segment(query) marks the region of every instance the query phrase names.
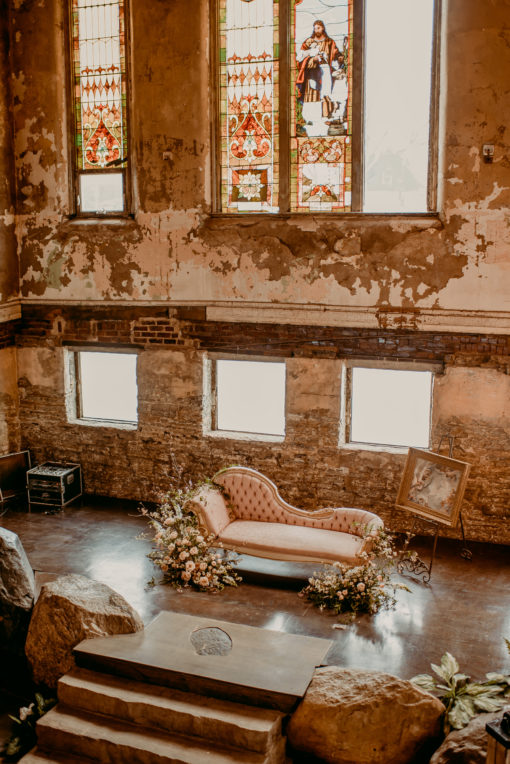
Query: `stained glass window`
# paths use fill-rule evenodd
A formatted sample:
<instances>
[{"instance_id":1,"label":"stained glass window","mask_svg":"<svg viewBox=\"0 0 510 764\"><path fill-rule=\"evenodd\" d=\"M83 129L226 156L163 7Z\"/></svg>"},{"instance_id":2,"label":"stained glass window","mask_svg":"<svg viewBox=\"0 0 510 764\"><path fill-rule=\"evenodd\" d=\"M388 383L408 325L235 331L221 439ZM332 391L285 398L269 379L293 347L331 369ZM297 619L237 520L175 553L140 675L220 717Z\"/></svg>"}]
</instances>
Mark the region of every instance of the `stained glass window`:
<instances>
[{"instance_id":1,"label":"stained glass window","mask_svg":"<svg viewBox=\"0 0 510 764\"><path fill-rule=\"evenodd\" d=\"M122 211L125 206L125 170L127 163L126 81L125 48L125 17L123 0L72 0L73 74L74 84L75 134L76 166L78 175L78 199L80 211L102 213Z\"/></svg>"},{"instance_id":2,"label":"stained glass window","mask_svg":"<svg viewBox=\"0 0 510 764\"><path fill-rule=\"evenodd\" d=\"M220 102L221 146L221 192L222 212L278 212L278 57L279 53L278 26L279 3L273 0L220 0Z\"/></svg>"},{"instance_id":3,"label":"stained glass window","mask_svg":"<svg viewBox=\"0 0 510 764\"><path fill-rule=\"evenodd\" d=\"M349 211L351 206L352 88L352 46L353 0L296 0L292 5L291 36L292 87L291 110L291 171L290 204L292 211Z\"/></svg>"},{"instance_id":4,"label":"stained glass window","mask_svg":"<svg viewBox=\"0 0 510 764\"><path fill-rule=\"evenodd\" d=\"M434 25L437 0L218 0L220 12L220 120L221 128L220 211L232 213L259 212L305 213L382 212L426 212L433 203L429 177L435 150L430 141L430 129L436 123L431 76L437 65L433 55L437 40Z\"/></svg>"}]
</instances>

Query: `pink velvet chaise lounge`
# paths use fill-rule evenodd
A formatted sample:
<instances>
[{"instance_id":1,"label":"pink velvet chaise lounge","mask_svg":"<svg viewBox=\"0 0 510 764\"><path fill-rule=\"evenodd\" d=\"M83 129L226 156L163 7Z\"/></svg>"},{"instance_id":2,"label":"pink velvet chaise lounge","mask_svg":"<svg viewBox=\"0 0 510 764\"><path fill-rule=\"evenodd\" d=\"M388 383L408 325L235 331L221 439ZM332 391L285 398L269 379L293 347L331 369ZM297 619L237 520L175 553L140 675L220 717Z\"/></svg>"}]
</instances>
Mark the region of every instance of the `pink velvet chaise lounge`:
<instances>
[{"instance_id":1,"label":"pink velvet chaise lounge","mask_svg":"<svg viewBox=\"0 0 510 764\"><path fill-rule=\"evenodd\" d=\"M199 518L201 525L228 549L234 549L241 553L274 559L326 563L339 562L355 565L359 562L359 553L369 549L370 539L363 538L368 533L384 527L381 519L373 513L358 508L327 508L311 511L298 509L286 503L279 495L276 486L264 475L250 468L235 466L220 471L213 477L213 482L223 487L227 495L211 486L203 488L191 502L191 508Z\"/></svg>"}]
</instances>

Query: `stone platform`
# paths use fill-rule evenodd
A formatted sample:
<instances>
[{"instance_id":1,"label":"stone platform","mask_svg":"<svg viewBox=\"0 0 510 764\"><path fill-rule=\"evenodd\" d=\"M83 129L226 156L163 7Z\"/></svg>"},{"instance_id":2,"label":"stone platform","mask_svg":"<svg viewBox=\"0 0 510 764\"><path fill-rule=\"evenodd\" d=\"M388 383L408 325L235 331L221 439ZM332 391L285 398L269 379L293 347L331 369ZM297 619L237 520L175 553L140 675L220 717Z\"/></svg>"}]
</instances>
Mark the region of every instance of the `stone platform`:
<instances>
[{"instance_id":1,"label":"stone platform","mask_svg":"<svg viewBox=\"0 0 510 764\"><path fill-rule=\"evenodd\" d=\"M137 633L84 640L75 648L74 653L77 665L84 668L173 688L182 691L290 712L304 694L316 667L322 664L331 645L329 640L288 634L256 628L244 625L163 611L144 630Z\"/></svg>"}]
</instances>

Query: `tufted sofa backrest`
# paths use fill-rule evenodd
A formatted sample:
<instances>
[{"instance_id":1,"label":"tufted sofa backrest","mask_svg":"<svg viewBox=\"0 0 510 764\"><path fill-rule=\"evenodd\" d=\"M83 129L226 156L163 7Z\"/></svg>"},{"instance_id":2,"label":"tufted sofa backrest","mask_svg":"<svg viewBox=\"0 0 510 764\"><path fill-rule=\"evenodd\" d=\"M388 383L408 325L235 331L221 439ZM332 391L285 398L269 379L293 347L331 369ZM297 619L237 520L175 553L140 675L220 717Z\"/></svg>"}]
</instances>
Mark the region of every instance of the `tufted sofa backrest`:
<instances>
[{"instance_id":1,"label":"tufted sofa backrest","mask_svg":"<svg viewBox=\"0 0 510 764\"><path fill-rule=\"evenodd\" d=\"M221 471L214 476L213 481L219 484L226 490L229 510L232 519L272 522L333 530L363 536L367 527L375 528L383 525L381 520L375 515L367 511L355 508L322 509L317 512L317 517L312 517L313 513L306 513L289 505L279 496L276 486L264 475L254 470L243 467L232 467Z\"/></svg>"}]
</instances>

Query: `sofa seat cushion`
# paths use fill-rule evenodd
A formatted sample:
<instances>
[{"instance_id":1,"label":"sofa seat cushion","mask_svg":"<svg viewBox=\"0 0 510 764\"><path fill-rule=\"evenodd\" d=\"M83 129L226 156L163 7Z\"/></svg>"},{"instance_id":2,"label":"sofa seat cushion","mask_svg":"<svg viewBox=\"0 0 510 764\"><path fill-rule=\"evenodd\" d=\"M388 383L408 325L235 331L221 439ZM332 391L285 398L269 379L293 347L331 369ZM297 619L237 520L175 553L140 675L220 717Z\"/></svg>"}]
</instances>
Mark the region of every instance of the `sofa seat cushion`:
<instances>
[{"instance_id":1,"label":"sofa seat cushion","mask_svg":"<svg viewBox=\"0 0 510 764\"><path fill-rule=\"evenodd\" d=\"M236 520L227 525L218 537L225 545L234 547L240 552L259 554L263 556L292 560L337 561L357 564L357 556L363 545L363 539L352 534L330 530L277 523L243 520Z\"/></svg>"}]
</instances>

